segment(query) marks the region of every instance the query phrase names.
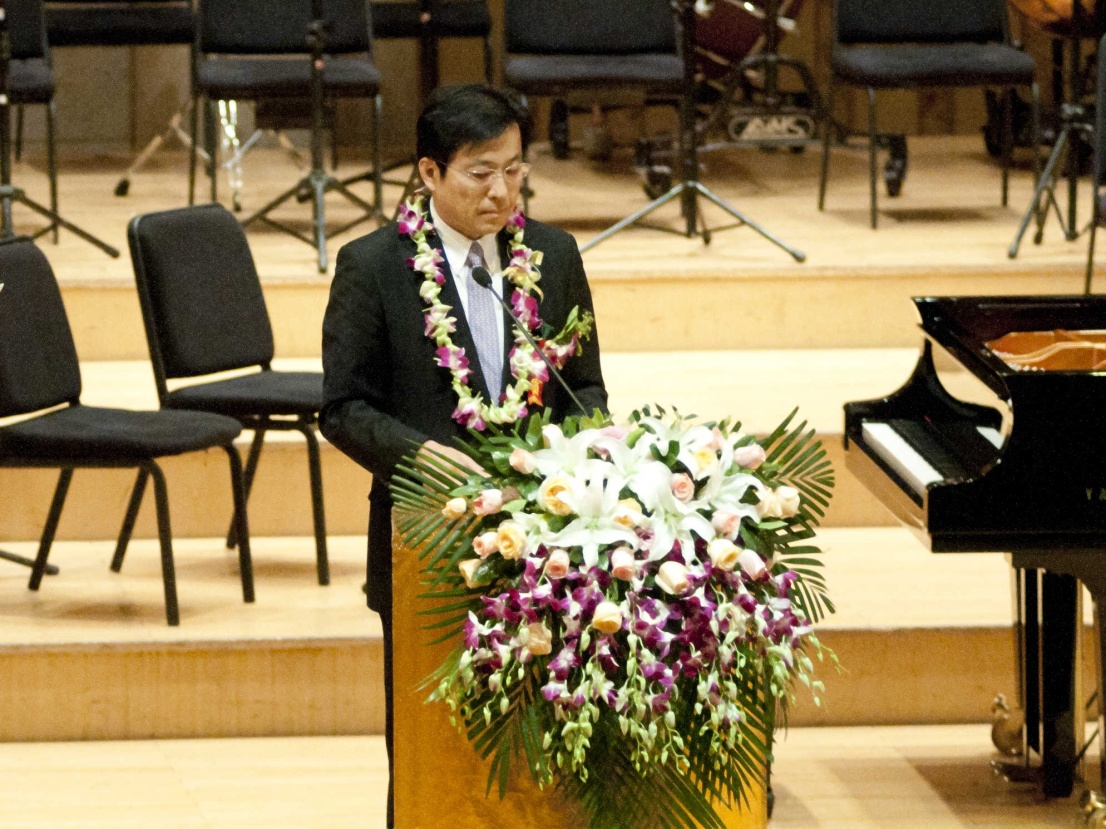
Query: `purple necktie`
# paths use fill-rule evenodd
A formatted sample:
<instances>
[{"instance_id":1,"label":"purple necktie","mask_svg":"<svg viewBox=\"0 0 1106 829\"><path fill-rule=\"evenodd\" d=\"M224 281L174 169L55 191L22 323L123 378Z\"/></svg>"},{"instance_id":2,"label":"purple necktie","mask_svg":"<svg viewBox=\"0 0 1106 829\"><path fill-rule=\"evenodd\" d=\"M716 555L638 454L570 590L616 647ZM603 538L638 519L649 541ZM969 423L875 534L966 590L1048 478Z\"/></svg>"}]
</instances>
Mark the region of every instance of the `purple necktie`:
<instances>
[{"instance_id":1,"label":"purple necktie","mask_svg":"<svg viewBox=\"0 0 1106 829\"><path fill-rule=\"evenodd\" d=\"M468 300L466 311L467 320L476 346L480 367L491 396L490 404L498 403L501 391L502 362L496 318L498 313L497 304L490 290L477 284L472 275L474 268L487 268L480 242L473 242L465 262Z\"/></svg>"}]
</instances>

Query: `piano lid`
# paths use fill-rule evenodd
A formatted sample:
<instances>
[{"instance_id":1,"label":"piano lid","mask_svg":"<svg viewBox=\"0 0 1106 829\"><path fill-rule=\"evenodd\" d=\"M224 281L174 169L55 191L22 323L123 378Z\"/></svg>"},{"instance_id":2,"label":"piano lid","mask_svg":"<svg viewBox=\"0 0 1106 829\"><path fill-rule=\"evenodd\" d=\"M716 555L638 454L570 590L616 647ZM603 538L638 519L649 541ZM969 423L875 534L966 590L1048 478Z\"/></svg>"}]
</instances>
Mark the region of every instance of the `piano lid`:
<instances>
[{"instance_id":1,"label":"piano lid","mask_svg":"<svg viewBox=\"0 0 1106 829\"><path fill-rule=\"evenodd\" d=\"M1003 398L1009 393L1004 378L1028 371L1069 372L1101 371L1106 363L1106 331L1102 328L1106 315L1106 296L967 296L963 297L919 297L914 299L924 331ZM1041 355L1033 353L1043 351L1044 363L1038 362ZM1087 344L1076 347L1077 340Z\"/></svg>"}]
</instances>

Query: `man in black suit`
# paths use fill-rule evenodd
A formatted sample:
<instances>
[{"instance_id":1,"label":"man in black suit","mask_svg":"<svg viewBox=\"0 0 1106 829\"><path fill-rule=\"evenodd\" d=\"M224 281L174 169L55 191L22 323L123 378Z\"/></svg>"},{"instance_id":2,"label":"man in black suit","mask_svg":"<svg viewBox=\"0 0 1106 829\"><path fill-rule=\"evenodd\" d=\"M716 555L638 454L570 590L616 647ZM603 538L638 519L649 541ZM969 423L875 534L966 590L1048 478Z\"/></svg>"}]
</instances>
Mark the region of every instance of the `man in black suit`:
<instances>
[{"instance_id":1,"label":"man in black suit","mask_svg":"<svg viewBox=\"0 0 1106 829\"><path fill-rule=\"evenodd\" d=\"M391 689L391 503L387 485L397 462L423 447L449 455L472 467L472 460L450 445L467 434L462 422L473 422L458 411L457 374L441 363L440 344L428 337L426 289L432 280L415 268L416 243L394 222L341 248L323 328L324 400L319 426L326 439L373 473L370 501L367 596L369 606L380 613L385 639L386 732L390 765L392 752ZM454 322L453 343L464 350L469 368L468 387L484 401L506 400L501 393L517 381L509 356L515 340L512 320L497 306L494 315L479 304L489 299L470 273L484 263L500 296L510 297L511 286L501 274L512 258L507 226L529 167L523 160L529 137L529 115L513 96L485 85L439 88L429 99L417 126L418 168L429 198L424 217L435 226L426 241L440 252L440 302L450 307ZM590 312L592 302L578 247L570 234L528 219L523 229L523 245L541 255L539 316L553 332L560 330L574 307ZM597 338L593 335L579 355L568 358L563 376L588 411L607 408ZM579 412L569 396L551 377L541 397L556 419ZM389 785L388 826L394 826Z\"/></svg>"}]
</instances>

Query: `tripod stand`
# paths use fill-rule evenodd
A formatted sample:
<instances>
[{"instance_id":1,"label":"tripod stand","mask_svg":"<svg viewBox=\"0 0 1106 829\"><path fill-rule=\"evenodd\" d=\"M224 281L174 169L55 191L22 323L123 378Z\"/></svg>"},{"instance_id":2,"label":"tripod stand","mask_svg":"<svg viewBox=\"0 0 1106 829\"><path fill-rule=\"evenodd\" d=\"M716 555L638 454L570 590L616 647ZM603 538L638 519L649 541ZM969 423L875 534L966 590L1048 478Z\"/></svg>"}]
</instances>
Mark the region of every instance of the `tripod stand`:
<instances>
[{"instance_id":1,"label":"tripod stand","mask_svg":"<svg viewBox=\"0 0 1106 829\"><path fill-rule=\"evenodd\" d=\"M1071 151L1081 140L1092 146L1094 142L1093 117L1084 102L1085 90L1083 80L1081 39L1090 30L1097 39L1106 29L1106 4L1096 3L1093 15L1089 16L1079 0L1072 3L1072 16L1066 37L1069 61L1067 90L1068 100L1060 105L1061 128L1009 250L1008 258L1016 258L1023 237L1031 221L1036 220L1034 243L1039 245L1043 241L1044 226L1049 213L1054 211L1066 241L1072 241L1081 234L1077 226L1077 189L1079 174L1078 157ZM1057 171L1065 169L1067 181L1067 217L1062 210L1056 195Z\"/></svg>"},{"instance_id":2,"label":"tripod stand","mask_svg":"<svg viewBox=\"0 0 1106 829\"><path fill-rule=\"evenodd\" d=\"M50 225L38 235L60 227L71 232L115 258L119 257L120 251L63 218L58 213L28 198L23 190L11 184L12 151L10 129L10 83L11 39L6 3L0 0L0 238L9 239L15 236L12 212L13 202L22 204L50 221Z\"/></svg>"},{"instance_id":3,"label":"tripod stand","mask_svg":"<svg viewBox=\"0 0 1106 829\"><path fill-rule=\"evenodd\" d=\"M727 203L698 180L694 52L695 9L693 0L671 0L676 17L684 71L679 120L679 149L682 180L663 195L604 231L581 247L581 252L585 252L626 228L638 222L661 207L678 198L686 225L685 237L701 236L705 244L709 244L713 232L746 225L788 253L798 262L805 262L805 254L791 247ZM705 198L737 221L733 224L711 229L707 227L700 213L698 201L700 197ZM680 233L664 227L654 227L665 232Z\"/></svg>"},{"instance_id":4,"label":"tripod stand","mask_svg":"<svg viewBox=\"0 0 1106 829\"><path fill-rule=\"evenodd\" d=\"M311 144L311 170L300 181L240 223L244 228L256 221L261 221L312 245L318 251L318 269L321 274L327 271L325 196L328 191L336 192L364 211L364 215L337 228L332 234L339 234L369 219L384 220L381 208L382 195L378 176L374 176L375 186L375 205L370 204L351 191L346 183L331 176L326 172L323 157L322 137L324 129L324 101L323 74L325 63L325 40L328 24L323 18L323 0L312 0L312 19L307 30L307 39L310 50L311 68L310 91L312 115ZM290 199L298 199L302 196L313 201L313 235L309 237L297 230L271 218L269 214ZM374 128L379 129L381 119L379 115L380 100L378 95L376 102L378 110ZM377 152L374 148L373 169L378 171L380 162Z\"/></svg>"}]
</instances>

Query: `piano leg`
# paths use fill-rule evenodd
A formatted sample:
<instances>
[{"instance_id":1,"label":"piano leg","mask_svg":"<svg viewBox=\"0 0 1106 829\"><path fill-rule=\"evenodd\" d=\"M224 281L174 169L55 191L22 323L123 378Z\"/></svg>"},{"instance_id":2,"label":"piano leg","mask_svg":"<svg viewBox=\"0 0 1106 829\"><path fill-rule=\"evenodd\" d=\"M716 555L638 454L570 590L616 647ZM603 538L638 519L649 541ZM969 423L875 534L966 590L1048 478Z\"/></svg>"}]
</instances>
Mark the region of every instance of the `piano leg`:
<instances>
[{"instance_id":1,"label":"piano leg","mask_svg":"<svg viewBox=\"0 0 1106 829\"><path fill-rule=\"evenodd\" d=\"M1042 791L1046 797L1068 797L1072 792L1076 761L1082 742L1082 735L1076 735L1077 724L1083 720L1076 710L1083 702L1076 699L1076 679L1079 630L1082 624L1078 616L1079 582L1071 576L1045 572L1041 576L1040 608L1041 612L1040 671Z\"/></svg>"}]
</instances>

